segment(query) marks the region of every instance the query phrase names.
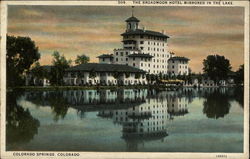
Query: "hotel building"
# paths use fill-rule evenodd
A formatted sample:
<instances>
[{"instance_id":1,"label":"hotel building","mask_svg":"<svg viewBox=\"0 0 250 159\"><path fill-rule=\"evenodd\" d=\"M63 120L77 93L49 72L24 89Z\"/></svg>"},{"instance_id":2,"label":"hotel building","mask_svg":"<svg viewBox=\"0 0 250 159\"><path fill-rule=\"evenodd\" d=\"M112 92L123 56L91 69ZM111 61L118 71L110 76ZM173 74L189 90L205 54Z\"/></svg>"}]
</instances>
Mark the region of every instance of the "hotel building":
<instances>
[{"instance_id":1,"label":"hotel building","mask_svg":"<svg viewBox=\"0 0 250 159\"><path fill-rule=\"evenodd\" d=\"M114 49L112 54L105 54L98 56L99 60L99 63L114 64L121 64L135 67L141 69L145 71L149 74L156 74L163 73L161 74L182 75L188 75L188 64L189 58L175 56L174 53L170 53L168 47L168 42L169 36L164 33L164 31L160 32L153 31L139 28L139 22L141 21L132 15L131 17L126 20L126 28L125 32L121 34L122 38L122 48L118 49Z\"/></svg>"}]
</instances>

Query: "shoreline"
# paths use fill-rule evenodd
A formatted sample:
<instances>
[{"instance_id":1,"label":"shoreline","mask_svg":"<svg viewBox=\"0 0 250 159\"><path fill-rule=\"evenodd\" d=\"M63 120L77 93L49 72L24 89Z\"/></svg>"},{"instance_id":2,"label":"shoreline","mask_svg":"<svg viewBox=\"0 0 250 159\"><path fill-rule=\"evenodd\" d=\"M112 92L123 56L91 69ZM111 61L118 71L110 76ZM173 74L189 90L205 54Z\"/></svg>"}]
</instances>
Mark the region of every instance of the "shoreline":
<instances>
[{"instance_id":1,"label":"shoreline","mask_svg":"<svg viewBox=\"0 0 250 159\"><path fill-rule=\"evenodd\" d=\"M168 90L175 90L181 88L195 88L199 89L214 88L228 88L239 87L243 87L241 86L208 86L200 87L182 86L173 86L155 85L131 85L129 86L44 86L25 86L13 87L7 88L7 92L22 90L29 91L33 91L31 90L38 91L48 91L67 90L99 90L108 89L112 90L125 89L149 89Z\"/></svg>"}]
</instances>

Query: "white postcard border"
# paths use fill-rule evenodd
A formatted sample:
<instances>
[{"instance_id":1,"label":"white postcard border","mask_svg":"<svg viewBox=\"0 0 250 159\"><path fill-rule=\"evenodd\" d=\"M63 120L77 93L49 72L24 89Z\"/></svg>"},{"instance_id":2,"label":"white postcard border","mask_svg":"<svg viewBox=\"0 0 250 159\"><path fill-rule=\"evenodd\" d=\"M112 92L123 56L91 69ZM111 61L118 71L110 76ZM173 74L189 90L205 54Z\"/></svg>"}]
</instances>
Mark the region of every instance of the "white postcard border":
<instances>
[{"instance_id":1,"label":"white postcard border","mask_svg":"<svg viewBox=\"0 0 250 159\"><path fill-rule=\"evenodd\" d=\"M152 153L130 152L75 152L80 154L80 157L56 156L52 157L46 156L40 156L39 158L90 158L182 158L198 158L221 158L217 155L225 155L229 158L248 158L249 154L249 1L232 1L234 5L226 6L213 4L211 5L196 5L194 6L213 7L244 7L245 11L244 40L244 57L245 71L244 69L245 76L244 83L245 81L244 92L244 153ZM173 4L175 5L161 4L134 4L133 1L126 1L126 4L119 4L118 1L2 1L1 4L1 69L1 158L23 158L27 159L32 158L38 158L37 156L13 156L14 152L38 153L35 151L6 151L5 146L5 136L6 98L6 46L7 24L8 5L50 5L59 6L63 5L68 6L75 6L79 5L84 6L180 6L178 7L187 6L193 6L195 5ZM63 154L68 152L47 151L48 153Z\"/></svg>"}]
</instances>

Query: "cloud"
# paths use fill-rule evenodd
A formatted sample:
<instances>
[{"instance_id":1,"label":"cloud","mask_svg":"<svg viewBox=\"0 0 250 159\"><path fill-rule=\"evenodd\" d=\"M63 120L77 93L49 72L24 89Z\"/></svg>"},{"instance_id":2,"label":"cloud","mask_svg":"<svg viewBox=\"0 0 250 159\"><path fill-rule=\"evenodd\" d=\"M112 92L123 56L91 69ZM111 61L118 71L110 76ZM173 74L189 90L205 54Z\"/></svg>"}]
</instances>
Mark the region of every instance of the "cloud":
<instances>
[{"instance_id":1,"label":"cloud","mask_svg":"<svg viewBox=\"0 0 250 159\"><path fill-rule=\"evenodd\" d=\"M58 50L68 58L74 59L76 55L85 54L90 56L92 62L97 62L96 56L105 53L112 53L112 49L121 47L121 38L120 34L125 31L125 19L131 16L131 7L121 7L79 6L9 6L8 15L8 34L19 36L29 36L36 42L42 55L41 64L49 64L51 61L51 55L54 50ZM170 36L169 43L169 49L178 55L182 56L186 56L191 59L190 64L192 70L198 72L202 71L202 60L208 55L212 53L217 53L225 56L230 59L234 70L238 68L239 65L243 63L244 41L244 8L236 7L147 7L135 7L135 16L141 20L140 25L147 29L161 32L163 29Z\"/></svg>"}]
</instances>

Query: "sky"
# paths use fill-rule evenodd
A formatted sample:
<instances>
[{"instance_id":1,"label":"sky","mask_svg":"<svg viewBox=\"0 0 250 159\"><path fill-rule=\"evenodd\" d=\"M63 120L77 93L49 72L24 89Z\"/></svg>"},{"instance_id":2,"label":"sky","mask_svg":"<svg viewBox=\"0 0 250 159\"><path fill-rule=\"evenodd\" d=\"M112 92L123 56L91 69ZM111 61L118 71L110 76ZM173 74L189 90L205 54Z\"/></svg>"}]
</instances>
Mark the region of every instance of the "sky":
<instances>
[{"instance_id":1,"label":"sky","mask_svg":"<svg viewBox=\"0 0 250 159\"><path fill-rule=\"evenodd\" d=\"M52 61L52 53L57 50L68 59L75 60L76 56L84 54L90 57L90 62L98 62L97 56L102 54L112 53L114 48L122 48L122 37L119 35L124 32L126 25L125 20L131 16L131 7L121 6L122 7L114 6L55 6L17 6L8 6L8 35L21 36L28 36L35 41L41 55L39 62L43 65L49 65ZM207 56L216 54L225 56L230 62L234 71L238 69L240 65L244 63L244 9L240 7L162 7L153 7L148 6L144 7L134 7L134 16L140 20L139 26L151 30L161 32L163 29L170 38L168 40L169 51L173 52L178 56L184 56L190 59L190 67L193 72L202 72L202 62Z\"/></svg>"}]
</instances>

